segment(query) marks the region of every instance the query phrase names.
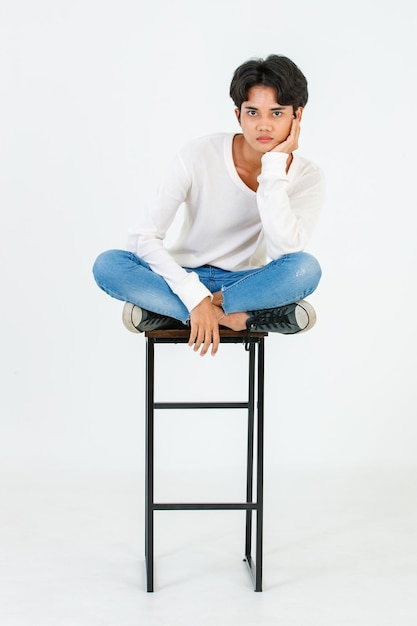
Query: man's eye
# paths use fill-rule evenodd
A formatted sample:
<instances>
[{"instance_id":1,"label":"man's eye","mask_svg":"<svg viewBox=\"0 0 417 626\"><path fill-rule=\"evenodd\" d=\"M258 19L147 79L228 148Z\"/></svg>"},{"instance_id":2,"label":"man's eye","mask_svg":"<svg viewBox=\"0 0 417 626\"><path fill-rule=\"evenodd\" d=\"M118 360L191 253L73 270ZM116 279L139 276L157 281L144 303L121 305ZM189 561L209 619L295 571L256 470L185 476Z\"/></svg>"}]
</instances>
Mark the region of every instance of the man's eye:
<instances>
[{"instance_id":1,"label":"man's eye","mask_svg":"<svg viewBox=\"0 0 417 626\"><path fill-rule=\"evenodd\" d=\"M278 117L282 115L282 112L280 111L275 111L273 112L274 116Z\"/></svg>"},{"instance_id":2,"label":"man's eye","mask_svg":"<svg viewBox=\"0 0 417 626\"><path fill-rule=\"evenodd\" d=\"M248 113L249 116L254 116L256 115L256 111L252 110L249 110Z\"/></svg>"}]
</instances>

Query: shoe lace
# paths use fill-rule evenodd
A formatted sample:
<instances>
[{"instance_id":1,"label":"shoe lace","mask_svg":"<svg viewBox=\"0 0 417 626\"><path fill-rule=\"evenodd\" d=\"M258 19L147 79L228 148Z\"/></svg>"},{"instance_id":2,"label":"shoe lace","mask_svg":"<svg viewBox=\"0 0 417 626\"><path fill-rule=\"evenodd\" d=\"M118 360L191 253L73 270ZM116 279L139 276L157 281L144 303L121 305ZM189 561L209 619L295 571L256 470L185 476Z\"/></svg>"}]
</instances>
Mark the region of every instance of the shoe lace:
<instances>
[{"instance_id":1,"label":"shoe lace","mask_svg":"<svg viewBox=\"0 0 417 626\"><path fill-rule=\"evenodd\" d=\"M253 325L262 325L266 326L270 324L281 324L286 326L289 328L291 324L287 314L283 311L271 310L273 311L265 310L261 310L256 316L253 321Z\"/></svg>"},{"instance_id":2,"label":"shoe lace","mask_svg":"<svg viewBox=\"0 0 417 626\"><path fill-rule=\"evenodd\" d=\"M250 331L248 330L245 334L242 340L242 343L243 341L245 351L249 351L250 349L251 342L250 339Z\"/></svg>"}]
</instances>

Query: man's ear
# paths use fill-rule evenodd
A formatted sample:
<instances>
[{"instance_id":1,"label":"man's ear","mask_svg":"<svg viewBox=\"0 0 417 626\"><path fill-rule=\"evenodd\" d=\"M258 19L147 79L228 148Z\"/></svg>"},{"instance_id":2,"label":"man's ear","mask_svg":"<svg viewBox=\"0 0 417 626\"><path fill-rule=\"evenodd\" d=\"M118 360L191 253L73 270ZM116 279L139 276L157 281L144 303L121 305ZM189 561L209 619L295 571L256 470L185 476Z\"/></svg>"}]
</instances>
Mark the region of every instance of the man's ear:
<instances>
[{"instance_id":1,"label":"man's ear","mask_svg":"<svg viewBox=\"0 0 417 626\"><path fill-rule=\"evenodd\" d=\"M236 108L235 109L234 111L238 122L240 125L240 119L241 115L240 113L240 109Z\"/></svg>"},{"instance_id":2,"label":"man's ear","mask_svg":"<svg viewBox=\"0 0 417 626\"><path fill-rule=\"evenodd\" d=\"M297 121L301 121L303 112L303 106L302 108L301 106L297 108L295 117L299 120Z\"/></svg>"}]
</instances>

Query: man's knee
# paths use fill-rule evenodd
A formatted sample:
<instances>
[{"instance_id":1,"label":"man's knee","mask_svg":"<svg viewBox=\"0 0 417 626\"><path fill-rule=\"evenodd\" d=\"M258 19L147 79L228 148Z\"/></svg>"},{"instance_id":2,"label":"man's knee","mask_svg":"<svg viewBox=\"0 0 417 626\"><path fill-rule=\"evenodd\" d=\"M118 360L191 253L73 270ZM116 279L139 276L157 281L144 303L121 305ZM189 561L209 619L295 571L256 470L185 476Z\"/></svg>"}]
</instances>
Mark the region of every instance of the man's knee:
<instances>
[{"instance_id":1,"label":"man's knee","mask_svg":"<svg viewBox=\"0 0 417 626\"><path fill-rule=\"evenodd\" d=\"M315 289L319 283L322 273L320 265L316 258L310 254L303 251L289 254L277 260L277 267L280 267L281 262L288 264L287 269L293 278L299 285L304 284L306 288Z\"/></svg>"},{"instance_id":2,"label":"man's knee","mask_svg":"<svg viewBox=\"0 0 417 626\"><path fill-rule=\"evenodd\" d=\"M109 250L103 252L98 256L93 265L92 272L93 270L93 275L97 283L100 283L100 279L108 274L112 267L120 260L120 255L124 252L120 250Z\"/></svg>"},{"instance_id":3,"label":"man's knee","mask_svg":"<svg viewBox=\"0 0 417 626\"><path fill-rule=\"evenodd\" d=\"M317 286L320 280L322 273L321 267L317 259L312 255L308 253L303 252L299 253L301 255L299 269L303 275L307 278Z\"/></svg>"}]
</instances>

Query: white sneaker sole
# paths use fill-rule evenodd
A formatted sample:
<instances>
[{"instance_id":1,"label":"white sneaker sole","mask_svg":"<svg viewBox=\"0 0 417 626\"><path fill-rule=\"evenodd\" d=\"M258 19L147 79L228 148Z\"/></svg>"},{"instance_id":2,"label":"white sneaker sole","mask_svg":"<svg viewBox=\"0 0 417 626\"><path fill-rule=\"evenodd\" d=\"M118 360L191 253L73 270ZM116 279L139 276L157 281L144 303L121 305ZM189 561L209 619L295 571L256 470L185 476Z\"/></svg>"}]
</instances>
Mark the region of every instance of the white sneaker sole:
<instances>
[{"instance_id":1,"label":"white sneaker sole","mask_svg":"<svg viewBox=\"0 0 417 626\"><path fill-rule=\"evenodd\" d=\"M135 333L140 333L137 327L138 327L142 319L142 310L140 307L129 302L126 302L124 305L122 315L122 320L124 325L130 332Z\"/></svg>"},{"instance_id":2,"label":"white sneaker sole","mask_svg":"<svg viewBox=\"0 0 417 626\"><path fill-rule=\"evenodd\" d=\"M298 326L302 329L295 334L299 334L309 330L315 325L317 318L316 313L312 305L306 301L302 300L297 302L297 306L295 310L295 316Z\"/></svg>"}]
</instances>

